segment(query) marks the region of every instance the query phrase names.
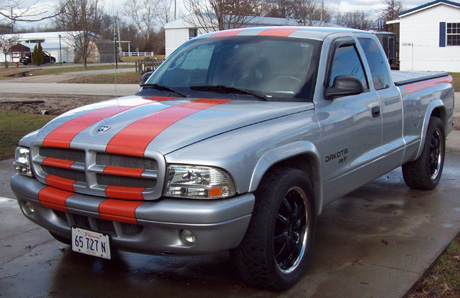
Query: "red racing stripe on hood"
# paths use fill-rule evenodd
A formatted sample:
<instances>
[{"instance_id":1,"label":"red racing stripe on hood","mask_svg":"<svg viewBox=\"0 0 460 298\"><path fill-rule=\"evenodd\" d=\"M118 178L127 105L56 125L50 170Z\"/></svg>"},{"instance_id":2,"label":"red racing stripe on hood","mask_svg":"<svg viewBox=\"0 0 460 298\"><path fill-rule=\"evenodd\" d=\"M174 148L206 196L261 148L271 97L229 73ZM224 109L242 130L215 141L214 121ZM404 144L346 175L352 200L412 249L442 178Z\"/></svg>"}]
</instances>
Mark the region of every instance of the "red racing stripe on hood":
<instances>
[{"instance_id":1,"label":"red racing stripe on hood","mask_svg":"<svg viewBox=\"0 0 460 298\"><path fill-rule=\"evenodd\" d=\"M231 101L232 100L204 99L196 100L173 106L159 111L151 115L137 121L129 125L113 137L109 142L106 148L106 152L117 154L125 154L143 157L146 149L150 142L162 132L170 126L179 121L197 112Z\"/></svg>"},{"instance_id":2,"label":"red racing stripe on hood","mask_svg":"<svg viewBox=\"0 0 460 298\"><path fill-rule=\"evenodd\" d=\"M143 104L124 106L112 106L106 107L87 113L68 121L55 129L46 136L43 142L43 146L65 148L69 148L73 138L82 131L92 125L104 119L123 112L125 111L149 103L143 103ZM152 97L147 99L155 102L173 99L171 97Z\"/></svg>"}]
</instances>

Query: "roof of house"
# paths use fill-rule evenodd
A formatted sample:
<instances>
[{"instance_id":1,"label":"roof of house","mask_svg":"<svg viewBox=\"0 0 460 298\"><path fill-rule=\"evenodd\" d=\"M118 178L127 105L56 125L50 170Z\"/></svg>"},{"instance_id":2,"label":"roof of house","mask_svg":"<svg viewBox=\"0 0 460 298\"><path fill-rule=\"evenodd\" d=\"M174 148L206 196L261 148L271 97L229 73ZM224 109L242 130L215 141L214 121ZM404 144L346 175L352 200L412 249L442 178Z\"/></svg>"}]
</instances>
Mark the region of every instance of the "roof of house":
<instances>
[{"instance_id":1,"label":"roof of house","mask_svg":"<svg viewBox=\"0 0 460 298\"><path fill-rule=\"evenodd\" d=\"M13 46L10 48L11 53L12 52L30 52L30 48L24 45L20 44L17 44Z\"/></svg>"},{"instance_id":2,"label":"roof of house","mask_svg":"<svg viewBox=\"0 0 460 298\"><path fill-rule=\"evenodd\" d=\"M448 5L460 9L460 3L450 1L446 0L436 0L416 7L399 13L399 17L403 17L409 14L417 13L417 12L439 5Z\"/></svg>"}]
</instances>

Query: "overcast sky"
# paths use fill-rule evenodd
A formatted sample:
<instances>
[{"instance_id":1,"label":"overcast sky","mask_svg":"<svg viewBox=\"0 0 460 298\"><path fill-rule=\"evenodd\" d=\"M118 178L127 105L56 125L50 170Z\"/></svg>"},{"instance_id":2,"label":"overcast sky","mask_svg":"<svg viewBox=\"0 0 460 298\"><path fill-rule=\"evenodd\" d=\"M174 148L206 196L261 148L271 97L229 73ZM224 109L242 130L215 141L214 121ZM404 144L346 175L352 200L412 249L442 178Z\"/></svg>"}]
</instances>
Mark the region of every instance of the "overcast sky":
<instances>
[{"instance_id":1,"label":"overcast sky","mask_svg":"<svg viewBox=\"0 0 460 298\"><path fill-rule=\"evenodd\" d=\"M382 2L384 0L324 0L324 5L327 6L337 12L346 12L361 11L365 12L368 17L375 19L379 11L381 11L385 6ZM105 11L109 14L113 14L119 12L120 17L122 17L122 11L123 5L126 0L105 0ZM39 0L39 4L47 10L51 12L55 10L60 0ZM417 6L425 4L433 1L423 0L404 0L403 3L405 9L410 9ZM181 11L184 15L186 12L181 4L182 0L177 0L178 4L178 17ZM23 0L32 3L37 1L35 0ZM30 25L36 27L38 23L31 23ZM460 0L449 0L453 2L460 2ZM27 25L23 23L18 25L22 27ZM43 25L43 22L39 23Z\"/></svg>"}]
</instances>

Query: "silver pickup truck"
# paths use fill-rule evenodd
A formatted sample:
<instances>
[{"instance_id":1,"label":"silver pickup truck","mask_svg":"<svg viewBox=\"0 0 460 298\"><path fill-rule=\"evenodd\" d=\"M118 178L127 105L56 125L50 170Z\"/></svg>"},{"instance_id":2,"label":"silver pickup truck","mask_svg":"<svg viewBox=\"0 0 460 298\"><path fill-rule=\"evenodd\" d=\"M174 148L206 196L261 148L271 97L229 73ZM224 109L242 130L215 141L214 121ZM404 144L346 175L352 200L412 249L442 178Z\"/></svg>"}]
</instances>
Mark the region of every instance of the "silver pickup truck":
<instances>
[{"instance_id":1,"label":"silver pickup truck","mask_svg":"<svg viewBox=\"0 0 460 298\"><path fill-rule=\"evenodd\" d=\"M179 48L152 74L144 77L138 94L89 105L67 112L20 140L15 159L16 175L12 177L11 185L26 218L47 229L58 240L72 245L74 251L109 259L113 249L153 254L176 255L197 255L229 250L236 274L247 284L277 290L289 288L296 283L305 271L313 246L317 218L326 204L400 166L408 187L431 190L440 182L445 154L445 140L452 128L454 99L452 77L445 73L413 73L391 72L379 42L373 34L361 31L335 28L276 27L238 29L207 34L189 41Z\"/></svg>"}]
</instances>

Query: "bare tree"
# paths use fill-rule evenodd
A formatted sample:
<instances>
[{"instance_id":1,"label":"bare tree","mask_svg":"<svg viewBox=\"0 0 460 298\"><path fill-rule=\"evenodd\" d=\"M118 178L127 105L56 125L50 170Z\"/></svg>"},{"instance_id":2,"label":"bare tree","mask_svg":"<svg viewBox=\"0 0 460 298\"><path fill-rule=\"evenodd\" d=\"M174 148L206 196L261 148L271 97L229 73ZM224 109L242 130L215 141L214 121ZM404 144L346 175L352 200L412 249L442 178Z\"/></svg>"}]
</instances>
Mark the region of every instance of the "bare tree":
<instances>
[{"instance_id":1,"label":"bare tree","mask_svg":"<svg viewBox=\"0 0 460 298\"><path fill-rule=\"evenodd\" d=\"M403 2L404 1L398 0L383 0L384 5L385 3L385 7L381 12L381 17L383 20L385 22L398 19L399 15L400 12L404 11ZM385 26L385 31L392 32L396 33L398 37L399 35L399 24L391 24Z\"/></svg>"},{"instance_id":2,"label":"bare tree","mask_svg":"<svg viewBox=\"0 0 460 298\"><path fill-rule=\"evenodd\" d=\"M170 0L159 0L158 11L158 22L163 29L165 25L172 20L172 10L171 12L172 5L172 1Z\"/></svg>"},{"instance_id":3,"label":"bare tree","mask_svg":"<svg viewBox=\"0 0 460 298\"><path fill-rule=\"evenodd\" d=\"M0 35L0 49L1 49L5 59L5 68L8 68L7 54L10 53L10 50L12 46L16 45L19 39L19 36L17 35Z\"/></svg>"},{"instance_id":4,"label":"bare tree","mask_svg":"<svg viewBox=\"0 0 460 298\"><path fill-rule=\"evenodd\" d=\"M74 44L77 57L81 57L86 71L89 54L90 55L95 49L95 41L100 37L95 34L101 28L103 5L97 0L71 0L68 2L60 2L64 7L61 14L57 16L56 22L59 28L62 30L70 31L66 37L69 44Z\"/></svg>"},{"instance_id":5,"label":"bare tree","mask_svg":"<svg viewBox=\"0 0 460 298\"><path fill-rule=\"evenodd\" d=\"M210 32L214 31L241 27L249 22L255 16L260 15L260 0L185 0L185 6L190 15L186 20L190 23L200 28L206 32Z\"/></svg>"},{"instance_id":6,"label":"bare tree","mask_svg":"<svg viewBox=\"0 0 460 298\"><path fill-rule=\"evenodd\" d=\"M262 15L267 17L288 18L292 18L293 15L294 5L293 1L289 0L279 0L275 1L263 2L262 8L263 12Z\"/></svg>"},{"instance_id":7,"label":"bare tree","mask_svg":"<svg viewBox=\"0 0 460 298\"><path fill-rule=\"evenodd\" d=\"M131 18L137 29L140 33L142 37L144 44L144 49L148 45L151 39L155 32L155 29L159 15L159 9L161 5L161 0L127 0L125 3L124 15Z\"/></svg>"},{"instance_id":8,"label":"bare tree","mask_svg":"<svg viewBox=\"0 0 460 298\"><path fill-rule=\"evenodd\" d=\"M39 5L39 0L32 2L25 0L0 0L0 16L9 21L10 32L13 33L14 31L14 26L16 22L36 22L52 18L61 13L60 9L56 11L52 14L49 14L50 11L54 11L54 8L41 5ZM60 6L64 7L65 5Z\"/></svg>"},{"instance_id":9,"label":"bare tree","mask_svg":"<svg viewBox=\"0 0 460 298\"><path fill-rule=\"evenodd\" d=\"M362 11L354 11L356 12L337 13L336 18L336 24L342 26L350 28L365 30L369 30L371 26L371 21L367 18L365 13Z\"/></svg>"},{"instance_id":10,"label":"bare tree","mask_svg":"<svg viewBox=\"0 0 460 298\"><path fill-rule=\"evenodd\" d=\"M332 18L333 13L332 9L324 5L324 1L318 0L294 0L291 14L291 17L299 21L299 25L300 24L304 26L309 26L313 25L313 21L329 22Z\"/></svg>"}]
</instances>

